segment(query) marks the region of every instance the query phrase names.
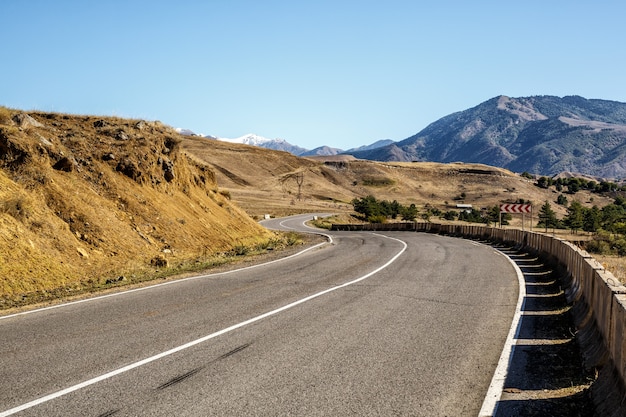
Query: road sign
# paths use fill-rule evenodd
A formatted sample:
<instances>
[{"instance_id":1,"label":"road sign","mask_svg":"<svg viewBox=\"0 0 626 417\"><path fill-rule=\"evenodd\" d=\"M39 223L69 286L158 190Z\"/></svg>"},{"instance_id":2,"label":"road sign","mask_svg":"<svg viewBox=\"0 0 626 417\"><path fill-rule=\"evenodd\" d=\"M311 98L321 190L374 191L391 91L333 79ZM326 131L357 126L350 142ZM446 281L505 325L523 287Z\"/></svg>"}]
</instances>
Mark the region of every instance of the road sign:
<instances>
[{"instance_id":1,"label":"road sign","mask_svg":"<svg viewBox=\"0 0 626 417\"><path fill-rule=\"evenodd\" d=\"M503 213L520 213L522 214L527 213L531 213L532 211L532 205L530 204L501 204L500 207L500 212Z\"/></svg>"}]
</instances>

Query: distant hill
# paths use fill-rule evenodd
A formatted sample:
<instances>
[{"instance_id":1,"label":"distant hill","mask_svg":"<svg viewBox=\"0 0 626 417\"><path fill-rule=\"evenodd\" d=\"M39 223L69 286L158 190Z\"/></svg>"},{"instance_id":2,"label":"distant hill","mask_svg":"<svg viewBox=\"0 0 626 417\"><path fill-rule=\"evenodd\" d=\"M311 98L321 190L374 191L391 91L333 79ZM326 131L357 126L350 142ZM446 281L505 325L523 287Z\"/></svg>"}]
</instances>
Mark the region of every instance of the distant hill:
<instances>
[{"instance_id":1,"label":"distant hill","mask_svg":"<svg viewBox=\"0 0 626 417\"><path fill-rule=\"evenodd\" d=\"M283 139L270 139L252 133L236 138L223 138L210 135L197 134L189 129L181 128L174 129L180 134L184 136L197 136L220 141L231 143L243 144L253 146L274 150L285 151L295 155L301 155L311 151L309 150L290 143Z\"/></svg>"},{"instance_id":2,"label":"distant hill","mask_svg":"<svg viewBox=\"0 0 626 417\"><path fill-rule=\"evenodd\" d=\"M431 124L417 134L402 141L372 150L359 150L348 153L358 158L381 161L417 161L482 163L505 168L515 172L525 172L550 176L566 172L612 179L626 178L626 103L569 96L561 98L553 96L539 96L520 98L500 96L491 99L473 108L446 116Z\"/></svg>"},{"instance_id":3,"label":"distant hill","mask_svg":"<svg viewBox=\"0 0 626 417\"><path fill-rule=\"evenodd\" d=\"M342 153L342 150L337 148L333 148L328 146L321 146L309 151L304 152L298 155L301 156L329 156L336 155Z\"/></svg>"},{"instance_id":4,"label":"distant hill","mask_svg":"<svg viewBox=\"0 0 626 417\"><path fill-rule=\"evenodd\" d=\"M396 142L390 139L383 139L375 142L369 145L366 145L344 151L341 153L348 154L355 152L371 150L381 148L395 143Z\"/></svg>"},{"instance_id":5,"label":"distant hill","mask_svg":"<svg viewBox=\"0 0 626 417\"><path fill-rule=\"evenodd\" d=\"M201 137L183 136L181 146L185 152L208 166L215 172L218 184L228 189L233 201L255 218L262 218L265 213L280 216L306 212L340 212L353 210L350 203L353 199L373 195L380 199L396 200L405 205L413 203L421 208L426 206L435 207L443 211L454 209L457 203L471 204L478 208L488 207L504 202L529 201L538 206L548 201L556 201L557 195L551 190L537 187L533 181L504 169L478 164L465 164L461 163L445 164L425 162L416 163L358 160L349 155L299 157L286 153L256 147L211 140ZM610 198L581 191L576 194L576 199L588 206L593 203L602 206L611 202ZM565 207L554 204L553 208L561 215L565 214ZM296 178L301 178L301 188Z\"/></svg>"},{"instance_id":6,"label":"distant hill","mask_svg":"<svg viewBox=\"0 0 626 417\"><path fill-rule=\"evenodd\" d=\"M266 138L252 133L236 138L224 138L208 135L198 134L191 130L183 128L174 129L180 134L184 136L196 136L231 143L243 144L268 149L288 152L296 156L332 156L340 154L349 154L352 152L370 150L378 148L394 143L394 141L389 139L379 140L369 145L362 146L345 151L341 149L328 146L320 146L310 150L290 143L283 139L278 138L274 139Z\"/></svg>"},{"instance_id":7,"label":"distant hill","mask_svg":"<svg viewBox=\"0 0 626 417\"><path fill-rule=\"evenodd\" d=\"M296 155L300 155L308 151L307 149L294 145L283 139L278 138L276 139L270 139L254 134L248 134L241 137L233 139L221 138L213 138L225 142L243 144L275 150L286 151Z\"/></svg>"}]
</instances>

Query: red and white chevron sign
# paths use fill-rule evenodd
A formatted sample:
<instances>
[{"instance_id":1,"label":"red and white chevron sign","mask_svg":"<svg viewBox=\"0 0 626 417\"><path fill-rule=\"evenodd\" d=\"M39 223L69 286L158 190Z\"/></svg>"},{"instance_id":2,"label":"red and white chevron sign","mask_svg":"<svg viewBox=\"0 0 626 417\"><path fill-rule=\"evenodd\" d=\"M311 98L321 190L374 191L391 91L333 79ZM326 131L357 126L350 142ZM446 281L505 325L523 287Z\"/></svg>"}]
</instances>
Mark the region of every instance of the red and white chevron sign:
<instances>
[{"instance_id":1,"label":"red and white chevron sign","mask_svg":"<svg viewBox=\"0 0 626 417\"><path fill-rule=\"evenodd\" d=\"M531 204L504 204L500 205L500 212L505 213L531 213Z\"/></svg>"}]
</instances>

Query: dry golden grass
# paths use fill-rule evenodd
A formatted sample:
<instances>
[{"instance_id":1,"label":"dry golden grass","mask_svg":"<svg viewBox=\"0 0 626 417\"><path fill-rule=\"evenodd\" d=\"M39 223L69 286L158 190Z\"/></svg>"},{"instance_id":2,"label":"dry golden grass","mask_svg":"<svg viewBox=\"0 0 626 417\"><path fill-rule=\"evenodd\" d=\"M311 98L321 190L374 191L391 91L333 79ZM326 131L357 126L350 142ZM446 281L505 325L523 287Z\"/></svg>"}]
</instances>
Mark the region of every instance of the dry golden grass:
<instances>
[{"instance_id":1,"label":"dry golden grass","mask_svg":"<svg viewBox=\"0 0 626 417\"><path fill-rule=\"evenodd\" d=\"M33 112L28 115L44 126L21 125L10 117L3 117L0 132L0 305L9 306L28 300L46 299L50 295L80 292L86 289L105 287L123 275L129 283L159 269L150 262L157 257L165 257L173 270L184 268L185 264L201 263L241 247L255 248L278 238L276 234L261 227L229 200L228 190L219 190L213 170L181 153L179 135L172 129L156 122Z\"/></svg>"},{"instance_id":2,"label":"dry golden grass","mask_svg":"<svg viewBox=\"0 0 626 417\"><path fill-rule=\"evenodd\" d=\"M562 216L566 214L565 208L556 204L557 193L536 187L532 181L506 170L478 164L400 163L385 163L332 157L298 158L290 154L243 145L231 144L198 137L184 137L182 147L195 158L213 167L220 187L229 188L233 201L257 218L265 214L279 215L317 211L343 212L352 210L351 200L371 194L380 199L396 200L405 205L413 203L422 209L427 205L444 210L455 208L457 203L471 204L478 209L521 199L532 201L537 208L546 201L551 201L553 209ZM574 198L586 206L609 204L612 200L585 192L578 192ZM299 173L304 177L300 189L295 178ZM514 217L513 222L521 224L521 217ZM464 200L454 200L464 194Z\"/></svg>"},{"instance_id":3,"label":"dry golden grass","mask_svg":"<svg viewBox=\"0 0 626 417\"><path fill-rule=\"evenodd\" d=\"M611 272L619 282L626 285L626 258L614 255L611 256L594 254L593 256L606 270Z\"/></svg>"}]
</instances>

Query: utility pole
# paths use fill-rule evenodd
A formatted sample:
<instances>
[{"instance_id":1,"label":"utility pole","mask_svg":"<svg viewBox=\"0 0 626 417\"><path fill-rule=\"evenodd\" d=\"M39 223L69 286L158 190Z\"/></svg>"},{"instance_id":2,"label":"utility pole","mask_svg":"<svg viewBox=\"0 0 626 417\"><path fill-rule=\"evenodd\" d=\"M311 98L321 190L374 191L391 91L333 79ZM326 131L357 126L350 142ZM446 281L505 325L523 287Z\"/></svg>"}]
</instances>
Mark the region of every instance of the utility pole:
<instances>
[{"instance_id":1,"label":"utility pole","mask_svg":"<svg viewBox=\"0 0 626 417\"><path fill-rule=\"evenodd\" d=\"M298 186L298 200L301 200L301 189L304 179L304 173L302 172L300 172L295 175L296 182Z\"/></svg>"}]
</instances>

